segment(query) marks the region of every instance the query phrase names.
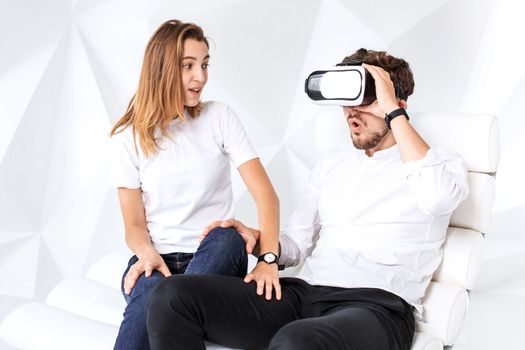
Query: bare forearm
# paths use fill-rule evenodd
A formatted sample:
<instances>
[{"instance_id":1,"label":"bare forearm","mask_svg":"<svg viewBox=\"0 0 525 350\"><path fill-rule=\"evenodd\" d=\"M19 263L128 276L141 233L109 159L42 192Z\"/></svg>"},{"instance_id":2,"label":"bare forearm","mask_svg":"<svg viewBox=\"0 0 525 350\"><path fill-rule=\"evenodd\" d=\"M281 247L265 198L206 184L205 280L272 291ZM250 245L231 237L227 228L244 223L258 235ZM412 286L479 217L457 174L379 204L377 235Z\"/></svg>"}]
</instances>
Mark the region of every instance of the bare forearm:
<instances>
[{"instance_id":1,"label":"bare forearm","mask_svg":"<svg viewBox=\"0 0 525 350\"><path fill-rule=\"evenodd\" d=\"M278 253L279 247L279 200L273 189L271 189L256 199L257 208L259 221L260 235L258 247L260 253L271 252Z\"/></svg>"},{"instance_id":2,"label":"bare forearm","mask_svg":"<svg viewBox=\"0 0 525 350\"><path fill-rule=\"evenodd\" d=\"M390 126L394 137L399 149L402 162L416 161L422 159L428 151L429 147L423 139L409 123L406 115L398 115L390 120ZM391 113L400 108L406 109L406 101L398 98L396 98L394 86L389 73L382 68L374 65L363 64L373 77L375 82L377 100L377 104L374 103L369 106L378 105L375 107L370 107L370 112L375 108L376 116L383 116L387 113ZM362 109L364 112L368 107Z\"/></svg>"},{"instance_id":3,"label":"bare forearm","mask_svg":"<svg viewBox=\"0 0 525 350\"><path fill-rule=\"evenodd\" d=\"M145 227L137 226L126 227L126 242L128 246L139 258L152 250L155 250L151 241L150 235Z\"/></svg>"},{"instance_id":4,"label":"bare forearm","mask_svg":"<svg viewBox=\"0 0 525 350\"><path fill-rule=\"evenodd\" d=\"M279 201L274 189L259 159L255 158L241 165L238 169L242 178L256 203L258 215L260 232L259 239L259 252L264 253L269 252L278 253L279 225Z\"/></svg>"}]
</instances>

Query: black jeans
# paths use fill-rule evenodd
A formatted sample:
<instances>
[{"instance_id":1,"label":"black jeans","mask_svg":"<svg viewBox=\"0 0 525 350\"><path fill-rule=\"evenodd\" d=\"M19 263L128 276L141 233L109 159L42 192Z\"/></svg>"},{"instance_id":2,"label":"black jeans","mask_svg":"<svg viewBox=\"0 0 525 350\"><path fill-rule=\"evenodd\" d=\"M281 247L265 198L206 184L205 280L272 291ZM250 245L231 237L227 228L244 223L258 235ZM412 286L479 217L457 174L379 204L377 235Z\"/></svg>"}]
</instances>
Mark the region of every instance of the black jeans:
<instances>
[{"instance_id":1,"label":"black jeans","mask_svg":"<svg viewBox=\"0 0 525 350\"><path fill-rule=\"evenodd\" d=\"M410 349L414 332L413 308L400 297L380 289L362 288L352 289L311 285L297 278L281 278L282 300L267 301L264 297L257 296L255 283L247 284L240 278L226 276L194 275L183 275L168 277L156 287L151 296L147 319L151 349L205 349L204 340L235 348L252 349L330 349Z\"/></svg>"}]
</instances>

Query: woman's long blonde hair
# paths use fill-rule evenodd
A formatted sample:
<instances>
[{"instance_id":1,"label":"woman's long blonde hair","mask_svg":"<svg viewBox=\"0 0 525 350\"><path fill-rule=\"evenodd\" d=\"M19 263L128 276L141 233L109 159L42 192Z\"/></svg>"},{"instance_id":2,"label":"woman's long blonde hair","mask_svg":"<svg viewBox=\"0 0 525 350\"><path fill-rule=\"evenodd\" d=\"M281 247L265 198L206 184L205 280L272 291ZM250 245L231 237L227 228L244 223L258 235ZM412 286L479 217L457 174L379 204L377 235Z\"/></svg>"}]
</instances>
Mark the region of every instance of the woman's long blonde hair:
<instances>
[{"instance_id":1,"label":"woman's long blonde hair","mask_svg":"<svg viewBox=\"0 0 525 350\"><path fill-rule=\"evenodd\" d=\"M184 109L187 108L189 115L194 118L199 114L202 108L202 103L192 107L184 105L184 90L182 85L181 70L184 41L189 38L204 42L209 48L209 44L201 28L193 23L184 23L178 20L170 20L165 22L158 28L149 41L145 51L143 64L137 91L130 101L125 113L112 129L109 136L115 135L131 125L133 129L133 136L138 135L141 148L145 156L155 153L160 149L154 134L158 127L163 137L169 137L167 129L170 122L177 118L184 121Z\"/></svg>"}]
</instances>

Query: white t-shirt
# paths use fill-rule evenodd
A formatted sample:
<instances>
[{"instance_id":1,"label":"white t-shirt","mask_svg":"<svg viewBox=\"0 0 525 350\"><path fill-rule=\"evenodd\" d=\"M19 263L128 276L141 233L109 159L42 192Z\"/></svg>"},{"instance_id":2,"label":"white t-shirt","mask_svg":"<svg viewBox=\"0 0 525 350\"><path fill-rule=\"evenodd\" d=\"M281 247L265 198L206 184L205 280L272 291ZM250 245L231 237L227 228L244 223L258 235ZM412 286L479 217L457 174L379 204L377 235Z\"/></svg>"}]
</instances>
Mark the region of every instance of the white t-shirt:
<instances>
[{"instance_id":1,"label":"white t-shirt","mask_svg":"<svg viewBox=\"0 0 525 350\"><path fill-rule=\"evenodd\" d=\"M247 161L258 157L237 116L229 106L216 102L206 102L202 111L195 119L186 114L184 123L177 119L169 124L169 134L173 140L165 137L158 142L161 150L145 159L136 135L137 147L135 147L132 128L128 127L111 138L110 181L113 186L134 189L141 188L148 230L155 248L162 254L177 252L195 252L198 246L198 237L206 225L215 220L223 220L233 217L233 199L231 183L230 160L238 167Z\"/></svg>"},{"instance_id":2,"label":"white t-shirt","mask_svg":"<svg viewBox=\"0 0 525 350\"><path fill-rule=\"evenodd\" d=\"M363 287L378 288L389 291L403 298L422 312L421 301L433 273L440 264L442 257L442 247L451 213L468 194L467 171L466 164L460 156L444 149L430 149L421 161L402 163L397 145L385 150L377 152L371 157L349 145L333 152L319 162L314 168L301 204L291 217L281 236L281 263L287 265L304 264L297 276L314 285L324 285L349 288ZM316 239L315 248L311 248Z\"/></svg>"}]
</instances>

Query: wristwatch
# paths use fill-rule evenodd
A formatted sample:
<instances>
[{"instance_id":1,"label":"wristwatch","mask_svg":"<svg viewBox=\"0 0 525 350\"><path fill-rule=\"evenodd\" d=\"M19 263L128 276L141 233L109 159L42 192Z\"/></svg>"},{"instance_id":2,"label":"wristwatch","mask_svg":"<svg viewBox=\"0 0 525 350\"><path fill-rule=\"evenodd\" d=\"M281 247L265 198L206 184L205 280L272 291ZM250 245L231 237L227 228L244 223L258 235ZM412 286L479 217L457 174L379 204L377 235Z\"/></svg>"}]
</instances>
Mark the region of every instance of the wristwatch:
<instances>
[{"instance_id":1,"label":"wristwatch","mask_svg":"<svg viewBox=\"0 0 525 350\"><path fill-rule=\"evenodd\" d=\"M278 270L284 270L285 266L284 265L280 265L278 264L279 256L271 252L268 252L263 254L258 257L258 262L260 262L262 261L268 264L273 264L273 263L277 264L278 268Z\"/></svg>"},{"instance_id":2,"label":"wristwatch","mask_svg":"<svg viewBox=\"0 0 525 350\"><path fill-rule=\"evenodd\" d=\"M279 257L275 254L271 252L268 252L263 254L258 257L258 262L264 261L265 262L268 264L270 264L274 263L278 264L278 261Z\"/></svg>"},{"instance_id":3,"label":"wristwatch","mask_svg":"<svg viewBox=\"0 0 525 350\"><path fill-rule=\"evenodd\" d=\"M398 108L387 114L385 114L385 122L388 128L391 129L391 125L390 124L393 119L399 116L404 115L408 121L409 119L408 115L406 111L406 110L402 108Z\"/></svg>"}]
</instances>

